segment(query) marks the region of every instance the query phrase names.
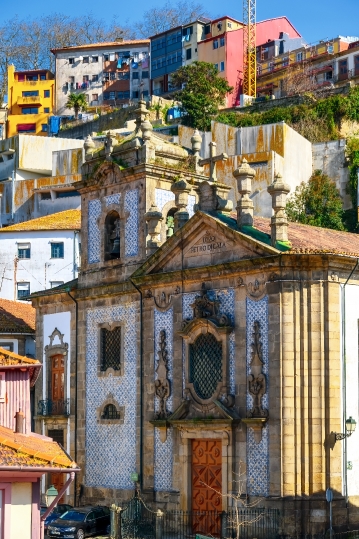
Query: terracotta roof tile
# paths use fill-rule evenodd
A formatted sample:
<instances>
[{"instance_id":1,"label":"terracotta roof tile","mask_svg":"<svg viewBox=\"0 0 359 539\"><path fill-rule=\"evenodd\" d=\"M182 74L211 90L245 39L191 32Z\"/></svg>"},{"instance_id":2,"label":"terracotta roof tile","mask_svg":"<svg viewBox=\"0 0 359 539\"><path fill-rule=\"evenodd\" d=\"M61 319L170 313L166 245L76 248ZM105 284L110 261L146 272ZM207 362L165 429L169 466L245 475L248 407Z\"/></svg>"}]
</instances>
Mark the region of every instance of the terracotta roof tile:
<instances>
[{"instance_id":1,"label":"terracotta roof tile","mask_svg":"<svg viewBox=\"0 0 359 539\"><path fill-rule=\"evenodd\" d=\"M0 425L0 466L19 466L40 468L43 467L49 467L69 469L77 468L76 463L70 458L59 444L51 439L37 434L23 434L15 433L10 429Z\"/></svg>"},{"instance_id":2,"label":"terracotta roof tile","mask_svg":"<svg viewBox=\"0 0 359 539\"><path fill-rule=\"evenodd\" d=\"M35 330L35 324L36 312L31 304L18 301L13 301L0 298L0 333L33 333Z\"/></svg>"},{"instance_id":3,"label":"terracotta roof tile","mask_svg":"<svg viewBox=\"0 0 359 539\"><path fill-rule=\"evenodd\" d=\"M0 228L0 233L3 233L19 231L53 230L79 230L81 226L81 211L75 209L73 210L68 210L42 217L34 219L2 228Z\"/></svg>"},{"instance_id":4,"label":"terracotta roof tile","mask_svg":"<svg viewBox=\"0 0 359 539\"><path fill-rule=\"evenodd\" d=\"M15 367L28 368L30 371L30 384L32 387L35 383L39 374L42 365L40 361L23 356L17 354L4 349L0 347L0 368L17 368Z\"/></svg>"},{"instance_id":5,"label":"terracotta roof tile","mask_svg":"<svg viewBox=\"0 0 359 539\"><path fill-rule=\"evenodd\" d=\"M120 52L122 47L126 47L128 45L138 45L145 44L150 45L150 39L141 39L139 40L128 40L124 41L104 42L80 45L76 46L60 48L50 49L54 53L60 51L71 51L87 49L100 48L104 48L114 46L116 46Z\"/></svg>"},{"instance_id":6,"label":"terracotta roof tile","mask_svg":"<svg viewBox=\"0 0 359 539\"><path fill-rule=\"evenodd\" d=\"M341 254L351 256L359 257L359 235L357 234L312 226L298 223L288 222L288 237L291 244L291 248L287 254L298 253L326 253ZM261 217L254 217L254 227L270 236L271 232L270 223L270 219Z\"/></svg>"}]
</instances>

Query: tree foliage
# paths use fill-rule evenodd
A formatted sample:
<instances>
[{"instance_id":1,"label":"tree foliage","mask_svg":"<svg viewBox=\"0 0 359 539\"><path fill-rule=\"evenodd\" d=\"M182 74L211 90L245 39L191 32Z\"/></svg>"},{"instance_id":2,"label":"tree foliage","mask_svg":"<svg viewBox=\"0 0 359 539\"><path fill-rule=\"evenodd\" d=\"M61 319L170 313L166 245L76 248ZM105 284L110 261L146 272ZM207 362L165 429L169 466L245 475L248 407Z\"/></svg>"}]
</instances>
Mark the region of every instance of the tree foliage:
<instances>
[{"instance_id":1,"label":"tree foliage","mask_svg":"<svg viewBox=\"0 0 359 539\"><path fill-rule=\"evenodd\" d=\"M67 104L66 102L66 107L74 110L75 115L75 119L78 119L78 115L80 111L84 111L88 109L87 108L88 104L86 99L86 95L82 93L77 94L75 93L71 93L68 97Z\"/></svg>"},{"instance_id":2,"label":"tree foliage","mask_svg":"<svg viewBox=\"0 0 359 539\"><path fill-rule=\"evenodd\" d=\"M211 124L211 120L218 111L219 106L223 105L226 94L233 92L233 87L230 87L226 79L220 77L217 68L211 63L197 61L189 65L181 67L172 77L172 83L175 87L182 88L175 97L182 103L182 108L185 114L181 122L185 125L203 130L210 130Z\"/></svg>"},{"instance_id":3,"label":"tree foliage","mask_svg":"<svg viewBox=\"0 0 359 539\"><path fill-rule=\"evenodd\" d=\"M317 93L312 95L305 95L306 103L284 107L274 107L264 111L260 112L258 108L252 107L250 112L243 113L229 112L224 112L217 115L216 120L223 123L237 127L244 127L275 123L283 121L292 127L303 136L312 142L320 142L339 139L341 126L343 120L359 121L359 85L350 89L349 94L345 95L335 95L328 97L318 97Z\"/></svg>"},{"instance_id":4,"label":"tree foliage","mask_svg":"<svg viewBox=\"0 0 359 539\"><path fill-rule=\"evenodd\" d=\"M192 3L188 0L177 0L176 4L167 0L162 6L150 8L143 13L142 20L134 24L134 31L140 38L147 38L156 34L161 33L175 27L183 25L195 20L205 14L205 11L203 7L200 3Z\"/></svg>"},{"instance_id":5,"label":"tree foliage","mask_svg":"<svg viewBox=\"0 0 359 539\"><path fill-rule=\"evenodd\" d=\"M344 230L343 219L344 214L341 197L335 183L325 174L320 170L316 170L311 177L308 183L303 182L296 188L294 193L288 200L286 207L287 216L290 221L338 230Z\"/></svg>"},{"instance_id":6,"label":"tree foliage","mask_svg":"<svg viewBox=\"0 0 359 539\"><path fill-rule=\"evenodd\" d=\"M4 21L0 25L0 105L7 91L7 69L9 64L14 64L17 70L40 69L49 69L54 72L54 56L50 50L54 48L60 48L104 41L113 41L120 36L126 39L132 38L135 34L129 27L121 25L115 17L108 23L88 12L80 17L73 17L69 15L58 13L54 13L50 15L39 17L33 20L29 19L22 19L17 16Z\"/></svg>"}]
</instances>

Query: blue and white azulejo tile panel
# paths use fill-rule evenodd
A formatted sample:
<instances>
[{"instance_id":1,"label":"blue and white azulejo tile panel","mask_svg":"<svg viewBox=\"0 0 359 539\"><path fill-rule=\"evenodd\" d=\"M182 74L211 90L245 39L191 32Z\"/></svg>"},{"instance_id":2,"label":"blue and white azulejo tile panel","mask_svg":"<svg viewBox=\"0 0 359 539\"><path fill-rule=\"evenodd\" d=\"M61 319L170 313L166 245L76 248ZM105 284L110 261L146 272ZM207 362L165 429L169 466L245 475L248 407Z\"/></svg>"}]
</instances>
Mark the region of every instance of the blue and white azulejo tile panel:
<instances>
[{"instance_id":1,"label":"blue and white azulejo tile panel","mask_svg":"<svg viewBox=\"0 0 359 539\"><path fill-rule=\"evenodd\" d=\"M139 193L138 189L134 189L126 192L125 196L124 207L125 212L129 212L129 216L126 221L125 228L125 256L130 257L138 255L139 251Z\"/></svg>"},{"instance_id":2,"label":"blue and white azulejo tile panel","mask_svg":"<svg viewBox=\"0 0 359 539\"><path fill-rule=\"evenodd\" d=\"M267 424L262 430L262 439L260 443L255 442L253 429L247 428L247 484L248 494L255 496L268 496L269 492L269 427ZM262 347L262 352L263 372L266 376L267 386L267 391L262 400L263 407L268 409L269 405L268 394L269 385L268 342L268 297L266 296L257 302L248 298L246 300L246 361L247 377L250 373L250 366L252 355L252 348L254 327L254 323L258 320L260 327L260 336ZM247 410L252 408L252 397L247 390Z\"/></svg>"},{"instance_id":3,"label":"blue and white azulejo tile panel","mask_svg":"<svg viewBox=\"0 0 359 539\"><path fill-rule=\"evenodd\" d=\"M226 289L216 289L207 291L208 296L212 299L217 299L219 302L219 313L228 317L234 328L235 321L234 317L235 311L235 293L233 288L228 288ZM229 389L231 394L235 396L235 333L233 330L229 338ZM193 311L190 305L195 301L196 297L200 295L200 291L193 293L185 293L182 297L182 315L184 320L193 318ZM185 386L185 346L183 343L183 390Z\"/></svg>"},{"instance_id":4,"label":"blue and white azulejo tile panel","mask_svg":"<svg viewBox=\"0 0 359 539\"><path fill-rule=\"evenodd\" d=\"M191 218L194 214L194 209L193 209L196 202L196 197L193 195L189 195L188 198L188 203L187 210L189 214L189 218Z\"/></svg>"},{"instance_id":5,"label":"blue and white azulejo tile panel","mask_svg":"<svg viewBox=\"0 0 359 539\"><path fill-rule=\"evenodd\" d=\"M121 195L120 193L116 193L116 194L109 195L105 197L105 201L106 207L107 207L113 204L119 204Z\"/></svg>"},{"instance_id":6,"label":"blue and white azulejo tile panel","mask_svg":"<svg viewBox=\"0 0 359 539\"><path fill-rule=\"evenodd\" d=\"M172 191L163 189L155 188L155 203L158 208L162 212L163 207L169 202L175 200L175 196L173 192Z\"/></svg>"},{"instance_id":7,"label":"blue and white azulejo tile panel","mask_svg":"<svg viewBox=\"0 0 359 539\"><path fill-rule=\"evenodd\" d=\"M98 199L93 199L88 202L88 263L90 264L100 262L100 257L101 241L100 232L98 224L98 220L101 214L101 201Z\"/></svg>"},{"instance_id":8,"label":"blue and white azulejo tile panel","mask_svg":"<svg viewBox=\"0 0 359 539\"><path fill-rule=\"evenodd\" d=\"M165 442L161 442L159 434L159 429L155 428L154 463L154 491L168 491L172 490L173 458L173 442L172 429L167 429L167 438ZM167 401L167 411L172 413L173 391L173 307L164 312L154 309L154 379L157 378L156 370L158 362L160 347L160 332L164 329L166 336L166 347L168 355L168 378L171 388L171 394ZM155 412L159 411L159 402L155 395Z\"/></svg>"},{"instance_id":9,"label":"blue and white azulejo tile panel","mask_svg":"<svg viewBox=\"0 0 359 539\"><path fill-rule=\"evenodd\" d=\"M85 485L92 487L98 487L122 489L133 489L133 483L130 479L130 474L136 471L136 432L137 384L137 359L138 303L132 302L105 308L91 309L87 311L86 360L86 459ZM124 375L120 377L115 376L98 377L99 324L113 322L120 322L123 329L123 345ZM97 409L102 405L111 393L118 405L125 407L124 424L98 424L97 419Z\"/></svg>"}]
</instances>

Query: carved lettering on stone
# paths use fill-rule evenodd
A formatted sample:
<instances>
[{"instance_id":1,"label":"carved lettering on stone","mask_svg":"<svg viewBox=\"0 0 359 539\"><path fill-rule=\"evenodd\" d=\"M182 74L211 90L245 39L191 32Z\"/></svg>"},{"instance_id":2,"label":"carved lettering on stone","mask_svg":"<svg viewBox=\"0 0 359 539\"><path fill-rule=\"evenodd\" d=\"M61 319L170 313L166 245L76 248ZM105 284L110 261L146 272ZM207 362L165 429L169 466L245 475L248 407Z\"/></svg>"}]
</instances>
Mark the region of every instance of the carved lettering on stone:
<instances>
[{"instance_id":1,"label":"carved lettering on stone","mask_svg":"<svg viewBox=\"0 0 359 539\"><path fill-rule=\"evenodd\" d=\"M158 360L158 364L156 370L157 378L155 381L155 393L159 401L159 410L156 415L156 419L165 419L168 415L166 407L166 402L170 395L170 383L167 377L168 373L168 356L166 340L166 334L165 330L160 331L160 336L159 343L160 349L158 352L159 359Z\"/></svg>"},{"instance_id":2,"label":"carved lettering on stone","mask_svg":"<svg viewBox=\"0 0 359 539\"><path fill-rule=\"evenodd\" d=\"M247 379L248 386L248 390L253 399L253 407L248 413L248 417L253 418L268 418L268 410L262 407L262 398L266 392L266 379L265 374L261 371L263 370L262 353L262 345L260 341L260 323L256 320L254 324L253 341L251 345L252 347L252 358L250 366L251 372Z\"/></svg>"}]
</instances>

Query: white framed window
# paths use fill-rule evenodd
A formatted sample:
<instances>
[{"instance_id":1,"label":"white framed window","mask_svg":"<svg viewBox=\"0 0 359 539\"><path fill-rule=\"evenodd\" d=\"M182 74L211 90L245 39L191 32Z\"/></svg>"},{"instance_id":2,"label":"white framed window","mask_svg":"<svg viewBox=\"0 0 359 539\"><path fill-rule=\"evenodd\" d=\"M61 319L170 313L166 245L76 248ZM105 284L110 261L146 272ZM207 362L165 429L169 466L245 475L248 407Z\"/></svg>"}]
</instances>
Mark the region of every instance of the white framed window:
<instances>
[{"instance_id":1,"label":"white framed window","mask_svg":"<svg viewBox=\"0 0 359 539\"><path fill-rule=\"evenodd\" d=\"M16 339L0 339L0 347L10 352L18 353L18 340Z\"/></svg>"},{"instance_id":2,"label":"white framed window","mask_svg":"<svg viewBox=\"0 0 359 539\"><path fill-rule=\"evenodd\" d=\"M29 243L18 243L18 258L21 259L30 259L31 248L31 244Z\"/></svg>"},{"instance_id":3,"label":"white framed window","mask_svg":"<svg viewBox=\"0 0 359 539\"><path fill-rule=\"evenodd\" d=\"M296 58L297 62L303 61L303 52L300 52L296 54Z\"/></svg>"},{"instance_id":4,"label":"white framed window","mask_svg":"<svg viewBox=\"0 0 359 539\"><path fill-rule=\"evenodd\" d=\"M0 372L0 402L5 402L6 387L6 383L5 372Z\"/></svg>"},{"instance_id":5,"label":"white framed window","mask_svg":"<svg viewBox=\"0 0 359 539\"><path fill-rule=\"evenodd\" d=\"M50 281L50 286L51 288L55 288L56 287L64 284L64 281Z\"/></svg>"},{"instance_id":6,"label":"white framed window","mask_svg":"<svg viewBox=\"0 0 359 539\"><path fill-rule=\"evenodd\" d=\"M70 57L69 59L69 63L70 65L74 64L75 60L75 58L74 57Z\"/></svg>"},{"instance_id":7,"label":"white framed window","mask_svg":"<svg viewBox=\"0 0 359 539\"><path fill-rule=\"evenodd\" d=\"M20 282L22 283L17 283L17 299L22 299L30 294L30 283L28 282Z\"/></svg>"}]
</instances>

